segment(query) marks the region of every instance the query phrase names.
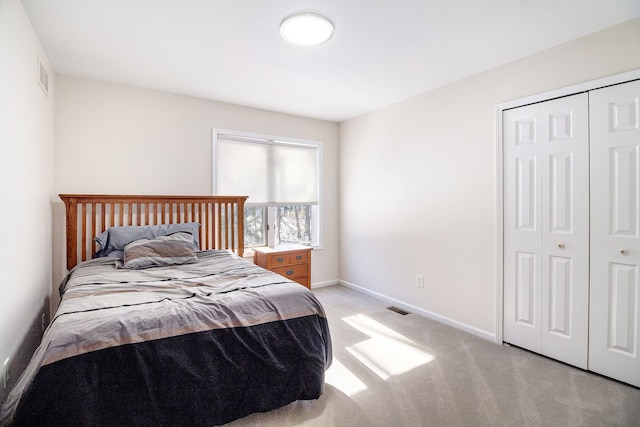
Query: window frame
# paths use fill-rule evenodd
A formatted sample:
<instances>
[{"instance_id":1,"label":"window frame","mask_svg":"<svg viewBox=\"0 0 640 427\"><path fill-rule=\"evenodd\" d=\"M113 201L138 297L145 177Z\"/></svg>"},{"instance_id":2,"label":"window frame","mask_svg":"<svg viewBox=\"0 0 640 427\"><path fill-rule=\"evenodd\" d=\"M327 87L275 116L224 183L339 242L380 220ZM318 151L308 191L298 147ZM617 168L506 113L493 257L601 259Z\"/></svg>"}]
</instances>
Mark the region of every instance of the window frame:
<instances>
[{"instance_id":1,"label":"window frame","mask_svg":"<svg viewBox=\"0 0 640 427\"><path fill-rule=\"evenodd\" d=\"M317 202L314 212L316 213L315 218L312 218L312 231L314 227L316 231L314 234L317 240L312 242L309 246L315 249L322 249L323 233L322 225L323 209L323 193L322 189L323 177L323 145L321 141L254 133L227 129L212 128L212 147L211 160L212 170L211 195L218 195L218 143L220 135L235 137L241 139L245 139L249 143L262 143L300 146L301 145L313 147L316 151L317 155ZM265 208L265 223L269 228L264 230L266 243L267 246L274 246L275 218L274 212L276 206L285 206L285 204L252 204L250 197L246 202L245 206ZM288 202L287 206L297 206Z\"/></svg>"}]
</instances>

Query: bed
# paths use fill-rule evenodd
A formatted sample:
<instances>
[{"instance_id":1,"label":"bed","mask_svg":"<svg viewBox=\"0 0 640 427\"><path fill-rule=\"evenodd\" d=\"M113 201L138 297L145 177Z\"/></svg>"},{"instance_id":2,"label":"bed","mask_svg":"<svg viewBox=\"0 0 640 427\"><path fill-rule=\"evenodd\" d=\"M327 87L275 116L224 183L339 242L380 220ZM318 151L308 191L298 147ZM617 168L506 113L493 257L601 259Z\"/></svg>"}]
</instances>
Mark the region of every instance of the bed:
<instances>
[{"instance_id":1,"label":"bed","mask_svg":"<svg viewBox=\"0 0 640 427\"><path fill-rule=\"evenodd\" d=\"M246 197L74 195L60 195L66 206L67 275L60 286L61 302L31 361L2 408L1 425L153 426L168 425L220 425L253 413L272 410L297 400L317 399L324 390L324 374L332 359L330 334L324 310L311 291L298 284L243 260L243 208Z\"/></svg>"}]
</instances>

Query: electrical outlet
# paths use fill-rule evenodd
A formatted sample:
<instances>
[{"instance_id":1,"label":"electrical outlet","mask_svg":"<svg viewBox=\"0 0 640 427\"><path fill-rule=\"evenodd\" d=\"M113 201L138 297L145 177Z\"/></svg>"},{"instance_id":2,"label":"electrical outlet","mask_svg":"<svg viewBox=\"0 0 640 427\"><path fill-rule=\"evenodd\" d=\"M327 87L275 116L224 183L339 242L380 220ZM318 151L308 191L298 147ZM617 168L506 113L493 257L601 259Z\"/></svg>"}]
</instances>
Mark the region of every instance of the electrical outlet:
<instances>
[{"instance_id":1,"label":"electrical outlet","mask_svg":"<svg viewBox=\"0 0 640 427\"><path fill-rule=\"evenodd\" d=\"M7 358L4 362L2 368L3 385L3 389L6 389L9 378L9 358Z\"/></svg>"},{"instance_id":2,"label":"electrical outlet","mask_svg":"<svg viewBox=\"0 0 640 427\"><path fill-rule=\"evenodd\" d=\"M418 273L416 276L416 286L419 288L424 288L424 277L422 274Z\"/></svg>"}]
</instances>

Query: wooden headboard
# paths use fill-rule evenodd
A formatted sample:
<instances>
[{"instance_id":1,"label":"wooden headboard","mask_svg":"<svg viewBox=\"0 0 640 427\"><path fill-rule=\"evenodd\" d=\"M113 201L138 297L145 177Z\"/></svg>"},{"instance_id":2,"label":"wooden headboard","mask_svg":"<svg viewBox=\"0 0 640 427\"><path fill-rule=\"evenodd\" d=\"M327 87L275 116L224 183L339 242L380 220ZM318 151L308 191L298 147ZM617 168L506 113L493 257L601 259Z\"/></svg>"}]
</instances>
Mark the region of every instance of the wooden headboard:
<instances>
[{"instance_id":1,"label":"wooden headboard","mask_svg":"<svg viewBox=\"0 0 640 427\"><path fill-rule=\"evenodd\" d=\"M64 201L66 208L66 249L67 269L71 270L78 263L92 258L97 248L93 238L109 227L132 225L149 225L194 222L200 222L200 250L219 249L230 249L242 258L244 251L244 206L247 196L171 196L149 195L98 195L60 194L59 197Z\"/></svg>"}]
</instances>

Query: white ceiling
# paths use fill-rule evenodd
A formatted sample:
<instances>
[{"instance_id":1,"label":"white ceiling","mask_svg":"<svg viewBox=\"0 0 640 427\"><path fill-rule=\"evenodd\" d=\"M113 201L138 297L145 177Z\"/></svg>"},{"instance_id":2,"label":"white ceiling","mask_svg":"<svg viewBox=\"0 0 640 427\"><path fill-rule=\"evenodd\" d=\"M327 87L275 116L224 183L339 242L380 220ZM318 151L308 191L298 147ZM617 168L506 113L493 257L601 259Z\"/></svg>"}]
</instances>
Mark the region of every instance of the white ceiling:
<instances>
[{"instance_id":1,"label":"white ceiling","mask_svg":"<svg viewBox=\"0 0 640 427\"><path fill-rule=\"evenodd\" d=\"M91 78L338 122L376 109L511 61L640 16L640 0L108 0L21 0L56 73ZM279 36L279 24L289 14L303 11L323 12L336 26L335 36L321 47L305 48L288 45Z\"/></svg>"}]
</instances>

